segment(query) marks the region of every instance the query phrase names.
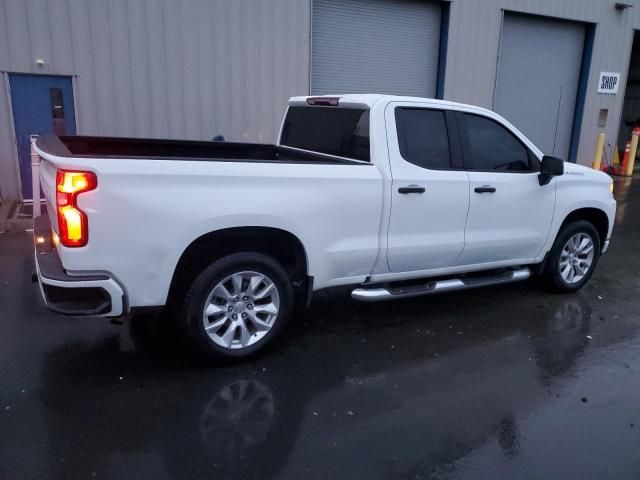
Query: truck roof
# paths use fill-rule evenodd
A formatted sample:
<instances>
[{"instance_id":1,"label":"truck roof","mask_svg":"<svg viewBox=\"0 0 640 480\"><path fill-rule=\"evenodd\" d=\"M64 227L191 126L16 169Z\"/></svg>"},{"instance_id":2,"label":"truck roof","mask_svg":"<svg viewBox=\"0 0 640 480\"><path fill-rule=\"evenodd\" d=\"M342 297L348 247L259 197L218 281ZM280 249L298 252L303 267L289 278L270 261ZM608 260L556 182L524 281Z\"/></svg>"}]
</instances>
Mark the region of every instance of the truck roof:
<instances>
[{"instance_id":1,"label":"truck roof","mask_svg":"<svg viewBox=\"0 0 640 480\"><path fill-rule=\"evenodd\" d=\"M387 104L391 102L408 102L421 103L428 107L450 109L461 109L465 111L483 115L498 121L513 131L518 133L521 140L541 159L543 154L535 144L534 144L512 124L506 119L497 113L489 109L469 104L431 98L377 94L335 94L331 95L298 96L289 98L289 106L308 106L314 104L307 101L310 99L333 99L332 103L325 102L325 105L335 105L335 100L338 99L338 105L353 108L364 108L371 109L377 104Z\"/></svg>"},{"instance_id":2,"label":"truck roof","mask_svg":"<svg viewBox=\"0 0 640 480\"><path fill-rule=\"evenodd\" d=\"M298 105L307 104L307 100L311 98L339 98L339 103L343 104L362 105L371 108L378 102L417 102L433 104L451 108L456 107L462 107L471 108L487 112L491 112L491 110L473 105L450 101L431 98L380 94L332 94L330 95L296 96L289 99L289 105Z\"/></svg>"}]
</instances>

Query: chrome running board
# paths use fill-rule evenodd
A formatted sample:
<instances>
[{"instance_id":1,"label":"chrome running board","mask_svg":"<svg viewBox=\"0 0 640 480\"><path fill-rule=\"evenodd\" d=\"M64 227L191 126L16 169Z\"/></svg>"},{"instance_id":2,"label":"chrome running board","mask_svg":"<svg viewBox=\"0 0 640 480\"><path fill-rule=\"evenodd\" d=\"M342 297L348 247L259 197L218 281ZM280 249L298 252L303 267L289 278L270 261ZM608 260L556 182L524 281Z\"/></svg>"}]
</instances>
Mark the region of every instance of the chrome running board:
<instances>
[{"instance_id":1,"label":"chrome running board","mask_svg":"<svg viewBox=\"0 0 640 480\"><path fill-rule=\"evenodd\" d=\"M362 287L353 290L351 294L352 298L360 301L373 302L412 297L454 291L478 287L503 284L526 280L531 276L531 271L528 267L494 274L480 275L470 277L454 278L439 280L429 280L424 283L413 285L398 287L389 286L368 288Z\"/></svg>"}]
</instances>

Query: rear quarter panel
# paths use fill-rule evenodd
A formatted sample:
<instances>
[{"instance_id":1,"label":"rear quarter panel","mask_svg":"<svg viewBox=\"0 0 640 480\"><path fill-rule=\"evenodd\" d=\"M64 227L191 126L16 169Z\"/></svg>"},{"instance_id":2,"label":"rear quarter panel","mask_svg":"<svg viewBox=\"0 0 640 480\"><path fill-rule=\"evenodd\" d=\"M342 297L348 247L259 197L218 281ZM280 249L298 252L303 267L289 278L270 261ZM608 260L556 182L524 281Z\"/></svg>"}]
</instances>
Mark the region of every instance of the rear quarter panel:
<instances>
[{"instance_id":1,"label":"rear quarter panel","mask_svg":"<svg viewBox=\"0 0 640 480\"><path fill-rule=\"evenodd\" d=\"M44 195L47 207L47 213L51 224L54 230L57 232L56 196L56 165L50 161L43 159L40 166L40 179L41 189Z\"/></svg>"},{"instance_id":2,"label":"rear quarter panel","mask_svg":"<svg viewBox=\"0 0 640 480\"><path fill-rule=\"evenodd\" d=\"M379 170L372 165L349 165L260 163L82 158L67 159L48 156L50 164L94 171L98 177L98 189L78 196L78 204L89 216L89 244L76 250L59 246L62 263L67 271L109 271L125 286L131 306L164 305L175 267L184 250L198 237L219 229L247 226L263 226L283 229L297 236L305 247L310 275L314 275L316 288L362 281L369 273L377 255L383 184Z\"/></svg>"}]
</instances>

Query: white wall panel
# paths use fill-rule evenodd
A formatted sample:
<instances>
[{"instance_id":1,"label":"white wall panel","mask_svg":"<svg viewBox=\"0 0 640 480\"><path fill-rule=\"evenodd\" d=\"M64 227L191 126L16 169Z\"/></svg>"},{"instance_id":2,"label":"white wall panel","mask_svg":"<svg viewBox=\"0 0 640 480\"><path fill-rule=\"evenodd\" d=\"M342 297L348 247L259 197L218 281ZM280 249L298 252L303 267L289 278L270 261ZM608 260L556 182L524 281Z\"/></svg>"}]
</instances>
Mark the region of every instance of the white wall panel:
<instances>
[{"instance_id":1,"label":"white wall panel","mask_svg":"<svg viewBox=\"0 0 640 480\"><path fill-rule=\"evenodd\" d=\"M91 46L91 29L88 4L85 0L69 0L70 35L73 52L73 59L72 72L67 71L59 73L78 75L75 79L75 101L77 116L76 121L78 133L96 132L98 128L98 105L96 101L96 87L94 65L95 54ZM35 67L31 71L37 71Z\"/></svg>"},{"instance_id":2,"label":"white wall panel","mask_svg":"<svg viewBox=\"0 0 640 480\"><path fill-rule=\"evenodd\" d=\"M0 0L0 71L74 75L78 130L82 134L120 135L208 139L222 132L229 140L274 141L287 97L309 93L311 0ZM623 92L615 96L596 94L596 84L599 71L621 71L624 85L634 29L640 28L640 5L623 12L616 11L611 0L451 0L447 65L444 89L445 98L489 107L493 106L501 23L504 11L520 12L597 24L577 161L587 164L591 161L597 133L598 110L609 109L609 121L604 131L614 144L623 101ZM18 187L8 103L3 86L0 90L0 196L16 198ZM35 65L35 58L45 59L43 68Z\"/></svg>"},{"instance_id":3,"label":"white wall panel","mask_svg":"<svg viewBox=\"0 0 640 480\"><path fill-rule=\"evenodd\" d=\"M77 125L79 134L207 139L222 133L228 140L267 142L275 141L288 96L309 93L309 1L302 0L0 0L0 71L50 74L73 75L76 91ZM0 196L17 197L18 186L8 106L3 82L0 98ZM35 66L36 57L46 60L43 67Z\"/></svg>"},{"instance_id":4,"label":"white wall panel","mask_svg":"<svg viewBox=\"0 0 640 480\"><path fill-rule=\"evenodd\" d=\"M29 21L27 13L27 4L22 0L4 0L4 12L6 16L4 20L7 32L7 41L4 45L8 52L9 62L8 68L13 70L25 72L31 70L33 63L31 51L31 39L29 33Z\"/></svg>"},{"instance_id":5,"label":"white wall panel","mask_svg":"<svg viewBox=\"0 0 640 480\"><path fill-rule=\"evenodd\" d=\"M129 57L131 86L130 90L131 100L130 104L132 112L133 132L148 132L151 137L154 131L152 114L151 95L153 84L150 73L150 60L155 50L149 42L147 28L147 14L144 1L127 2L127 26L129 45Z\"/></svg>"},{"instance_id":6,"label":"white wall panel","mask_svg":"<svg viewBox=\"0 0 640 480\"><path fill-rule=\"evenodd\" d=\"M74 63L73 57L74 53L71 31L71 15L68 1L58 1L51 5L46 1L47 8L46 11L51 47L51 64L56 72L73 73Z\"/></svg>"}]
</instances>

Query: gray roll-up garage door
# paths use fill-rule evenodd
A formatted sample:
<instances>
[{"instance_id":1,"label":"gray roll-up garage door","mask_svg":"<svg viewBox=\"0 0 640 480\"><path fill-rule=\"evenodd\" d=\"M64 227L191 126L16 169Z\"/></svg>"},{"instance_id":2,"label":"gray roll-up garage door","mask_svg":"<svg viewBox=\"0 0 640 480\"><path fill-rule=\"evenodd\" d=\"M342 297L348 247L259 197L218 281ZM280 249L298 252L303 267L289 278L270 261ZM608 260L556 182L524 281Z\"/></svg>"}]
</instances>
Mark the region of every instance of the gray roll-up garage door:
<instances>
[{"instance_id":1,"label":"gray roll-up garage door","mask_svg":"<svg viewBox=\"0 0 640 480\"><path fill-rule=\"evenodd\" d=\"M312 19L312 60L311 93L315 95L337 93L380 93L429 97L435 96L438 70L438 58L442 9L439 3L425 1L390 0L313 0Z\"/></svg>"},{"instance_id":2,"label":"gray roll-up garage door","mask_svg":"<svg viewBox=\"0 0 640 480\"><path fill-rule=\"evenodd\" d=\"M577 95L586 33L584 25L576 23L509 14L505 14L502 32L494 105L494 109L517 127L535 143L544 153L568 159L575 114Z\"/></svg>"}]
</instances>

